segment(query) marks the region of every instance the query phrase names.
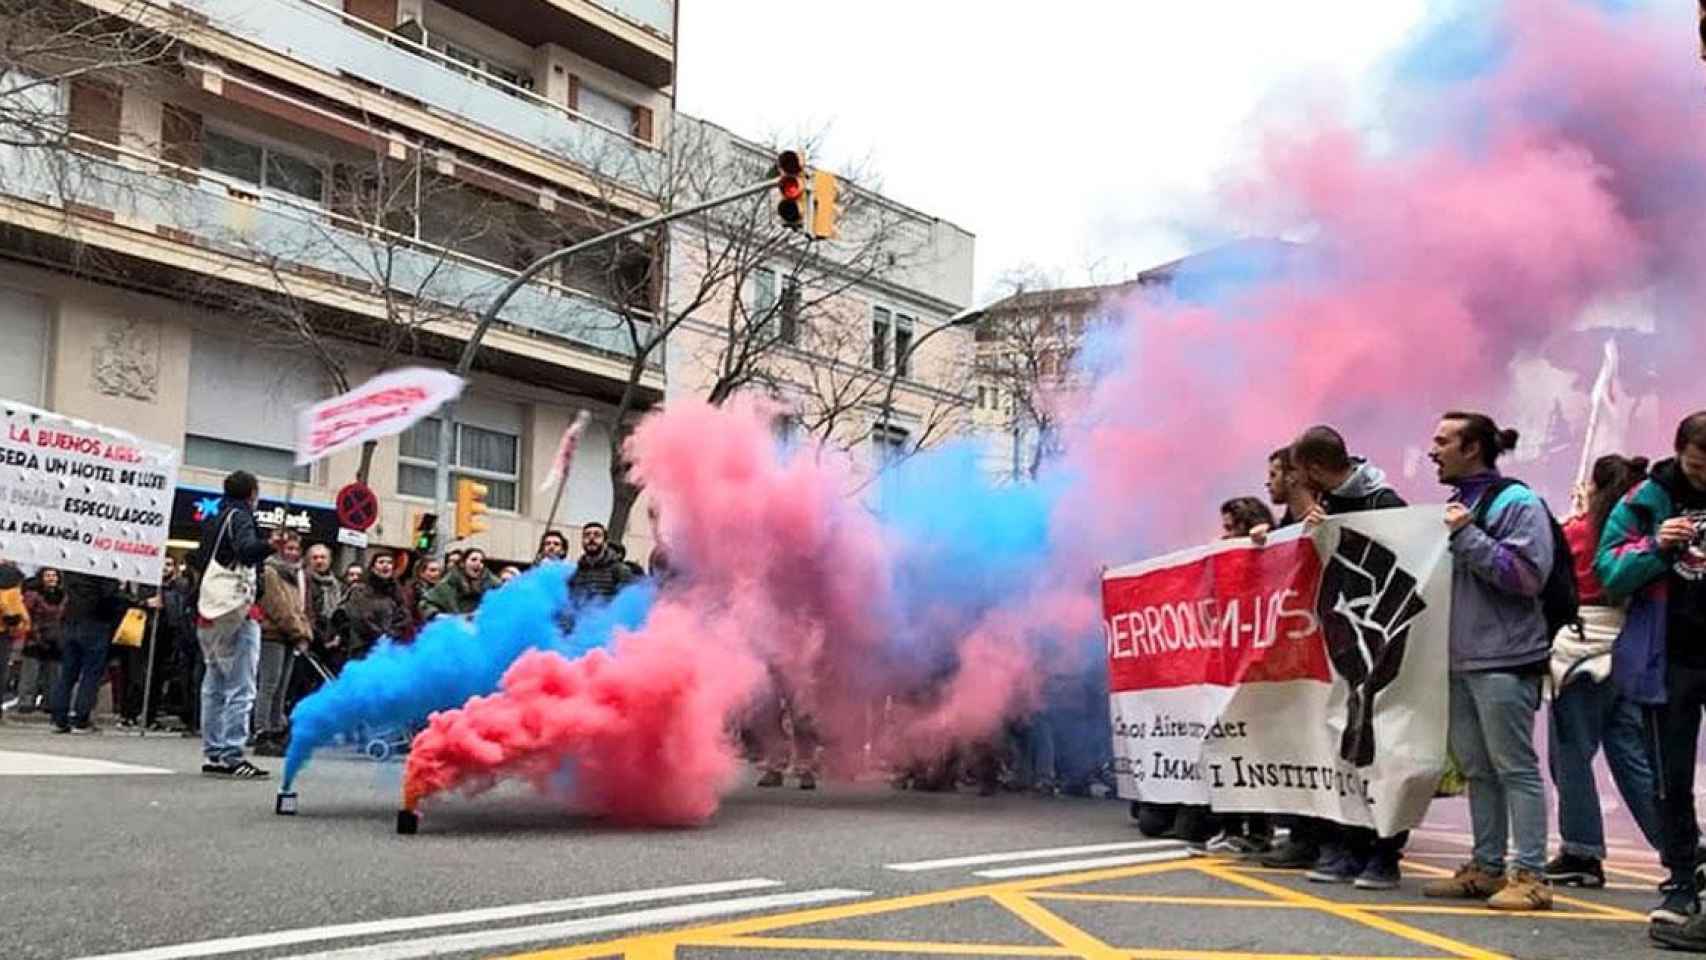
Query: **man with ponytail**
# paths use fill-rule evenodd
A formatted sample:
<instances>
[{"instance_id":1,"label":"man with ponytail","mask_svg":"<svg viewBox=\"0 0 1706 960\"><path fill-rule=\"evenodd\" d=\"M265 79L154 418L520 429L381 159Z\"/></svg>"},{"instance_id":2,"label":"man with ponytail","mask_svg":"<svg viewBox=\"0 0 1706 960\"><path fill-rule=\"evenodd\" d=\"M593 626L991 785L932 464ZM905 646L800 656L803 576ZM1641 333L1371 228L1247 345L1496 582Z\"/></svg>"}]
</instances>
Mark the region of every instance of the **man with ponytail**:
<instances>
[{"instance_id":1,"label":"man with ponytail","mask_svg":"<svg viewBox=\"0 0 1706 960\"><path fill-rule=\"evenodd\" d=\"M1650 475L1611 511L1597 549L1595 570L1609 598L1629 601L1626 624L1613 650L1612 679L1622 696L1658 710L1659 735L1661 859L1670 872L1662 905L1650 913L1652 938L1668 946L1706 953L1706 921L1700 920L1694 863L1700 837L1694 796L1696 755L1702 715L1706 708L1706 411L1698 411L1680 422L1675 439L1675 457L1655 464Z\"/></svg>"},{"instance_id":2,"label":"man with ponytail","mask_svg":"<svg viewBox=\"0 0 1706 960\"><path fill-rule=\"evenodd\" d=\"M1440 482L1455 488L1445 513L1454 562L1449 639L1449 746L1467 779L1474 845L1472 859L1452 876L1425 886L1425 896L1485 900L1493 910L1549 910L1553 898L1546 881L1547 811L1533 730L1553 639L1540 601L1556 556L1553 523L1545 503L1525 486L1500 477L1496 459L1517 446L1517 432L1501 429L1485 414L1456 411L1445 414L1434 433L1431 454ZM1513 832L1517 855L1507 877L1505 849Z\"/></svg>"}]
</instances>

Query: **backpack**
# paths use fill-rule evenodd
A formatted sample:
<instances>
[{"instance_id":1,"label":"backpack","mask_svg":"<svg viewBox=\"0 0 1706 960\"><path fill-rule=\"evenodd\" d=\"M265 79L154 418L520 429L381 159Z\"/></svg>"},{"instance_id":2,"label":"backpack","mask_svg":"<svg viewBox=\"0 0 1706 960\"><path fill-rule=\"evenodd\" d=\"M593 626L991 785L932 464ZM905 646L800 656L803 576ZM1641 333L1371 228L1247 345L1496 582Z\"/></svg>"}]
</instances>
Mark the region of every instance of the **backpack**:
<instances>
[{"instance_id":1,"label":"backpack","mask_svg":"<svg viewBox=\"0 0 1706 960\"><path fill-rule=\"evenodd\" d=\"M1554 557L1551 570L1542 588L1539 598L1549 637L1554 638L1566 627L1580 626L1579 605L1579 591L1575 575L1575 564L1573 554L1561 526L1542 499L1552 536ZM1488 513L1499 495L1511 486L1526 486L1522 481L1511 478L1501 477L1492 482L1476 506L1473 518L1476 525L1485 528Z\"/></svg>"}]
</instances>

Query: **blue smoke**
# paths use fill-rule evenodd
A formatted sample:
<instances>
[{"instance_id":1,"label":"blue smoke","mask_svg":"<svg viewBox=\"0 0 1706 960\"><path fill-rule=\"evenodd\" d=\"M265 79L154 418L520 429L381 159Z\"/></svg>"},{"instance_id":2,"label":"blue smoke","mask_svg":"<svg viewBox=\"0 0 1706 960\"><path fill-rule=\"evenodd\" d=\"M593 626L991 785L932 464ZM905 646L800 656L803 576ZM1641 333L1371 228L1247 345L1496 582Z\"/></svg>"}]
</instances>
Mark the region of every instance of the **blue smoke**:
<instances>
[{"instance_id":1,"label":"blue smoke","mask_svg":"<svg viewBox=\"0 0 1706 960\"><path fill-rule=\"evenodd\" d=\"M566 584L573 566L547 563L486 596L471 622L461 617L441 617L430 622L409 646L384 641L365 658L349 663L338 677L298 703L292 713L283 789L289 789L316 749L351 731L405 727L423 722L434 711L458 707L472 697L493 692L512 661L531 648L553 649L572 659L609 643L617 627L634 628L643 622L656 595L649 580L628 588L609 604L572 612ZM565 635L560 625L566 614L574 615L573 631Z\"/></svg>"}]
</instances>

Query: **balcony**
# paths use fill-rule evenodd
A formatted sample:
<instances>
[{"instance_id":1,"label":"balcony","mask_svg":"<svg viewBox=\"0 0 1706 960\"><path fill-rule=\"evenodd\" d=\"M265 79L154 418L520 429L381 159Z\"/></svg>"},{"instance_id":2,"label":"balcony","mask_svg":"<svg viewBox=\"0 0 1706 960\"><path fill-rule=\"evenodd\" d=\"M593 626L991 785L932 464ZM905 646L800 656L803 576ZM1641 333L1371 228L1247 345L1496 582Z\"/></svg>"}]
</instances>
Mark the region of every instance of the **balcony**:
<instances>
[{"instance_id":1,"label":"balcony","mask_svg":"<svg viewBox=\"0 0 1706 960\"><path fill-rule=\"evenodd\" d=\"M200 12L216 29L335 75L348 77L396 93L434 110L640 191L657 182L662 156L648 144L517 87L509 88L494 78L473 78L464 67L451 65L441 54L406 38L381 32L369 24L312 0L177 0L177 5Z\"/></svg>"},{"instance_id":2,"label":"balcony","mask_svg":"<svg viewBox=\"0 0 1706 960\"><path fill-rule=\"evenodd\" d=\"M674 82L674 12L671 0L440 0L446 5L534 47L552 41L618 72L660 90Z\"/></svg>"},{"instance_id":3,"label":"balcony","mask_svg":"<svg viewBox=\"0 0 1706 960\"><path fill-rule=\"evenodd\" d=\"M111 212L120 224L188 241L260 265L276 259L280 273L305 279L330 279L364 295L385 283L406 298L428 301L446 308L429 312L437 318L478 312L517 274L514 270L391 233L369 229L317 207L270 194L257 195L249 185L227 181L215 174L166 164L130 152L90 143L103 153L117 153L119 161L79 153L69 162L46 151L0 146L5 193L53 207ZM634 354L626 323L606 302L552 282L536 281L520 289L500 315L504 323L602 354L626 358ZM661 364L661 356L654 352L649 365Z\"/></svg>"}]
</instances>

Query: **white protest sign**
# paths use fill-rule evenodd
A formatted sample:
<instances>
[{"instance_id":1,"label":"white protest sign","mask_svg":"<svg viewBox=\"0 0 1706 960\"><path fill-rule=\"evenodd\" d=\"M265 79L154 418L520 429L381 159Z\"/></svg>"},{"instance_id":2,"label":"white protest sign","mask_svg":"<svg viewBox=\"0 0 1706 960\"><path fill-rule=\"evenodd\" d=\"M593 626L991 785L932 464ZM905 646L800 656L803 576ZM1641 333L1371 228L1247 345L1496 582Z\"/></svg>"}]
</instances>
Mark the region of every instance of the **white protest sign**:
<instances>
[{"instance_id":1,"label":"white protest sign","mask_svg":"<svg viewBox=\"0 0 1706 960\"><path fill-rule=\"evenodd\" d=\"M121 580L159 583L179 463L179 451L169 446L143 440L127 433L9 401L0 401L5 436L0 437L0 556L25 566L47 566Z\"/></svg>"},{"instance_id":2,"label":"white protest sign","mask_svg":"<svg viewBox=\"0 0 1706 960\"><path fill-rule=\"evenodd\" d=\"M460 394L465 381L448 371L426 368L412 367L385 372L349 392L302 409L298 417L295 461L299 466L313 463L333 453L381 437L402 432Z\"/></svg>"}]
</instances>

